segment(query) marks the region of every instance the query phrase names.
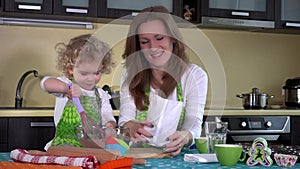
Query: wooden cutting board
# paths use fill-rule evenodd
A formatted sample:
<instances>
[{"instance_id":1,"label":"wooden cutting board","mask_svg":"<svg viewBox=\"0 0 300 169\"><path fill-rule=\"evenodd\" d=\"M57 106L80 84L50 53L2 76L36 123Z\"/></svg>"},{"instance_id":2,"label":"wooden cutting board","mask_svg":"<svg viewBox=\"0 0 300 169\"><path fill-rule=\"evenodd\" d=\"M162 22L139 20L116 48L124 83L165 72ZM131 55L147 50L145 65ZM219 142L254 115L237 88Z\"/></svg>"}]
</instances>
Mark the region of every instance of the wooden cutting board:
<instances>
[{"instance_id":1,"label":"wooden cutting board","mask_svg":"<svg viewBox=\"0 0 300 169\"><path fill-rule=\"evenodd\" d=\"M167 154L163 153L161 149L153 148L130 148L128 152L127 153L126 157L139 158L168 158L171 157Z\"/></svg>"},{"instance_id":2,"label":"wooden cutting board","mask_svg":"<svg viewBox=\"0 0 300 169\"><path fill-rule=\"evenodd\" d=\"M136 147L131 147L127 153L126 157L139 158L166 158L170 156L164 153L163 153L161 149L153 147L147 148L142 147L144 146L140 146ZM83 147L87 148L98 149L102 149L105 147L105 143L100 140L96 139L90 139L92 140L85 139L87 140L81 140L80 142ZM120 155L119 151L116 152L118 152L117 155ZM112 151L113 154L116 151Z\"/></svg>"},{"instance_id":3,"label":"wooden cutting board","mask_svg":"<svg viewBox=\"0 0 300 169\"><path fill-rule=\"evenodd\" d=\"M102 163L120 158L121 156L120 152L116 150L109 150L97 148L89 148L77 147L59 146L52 146L48 149L47 154L47 155L51 155L70 156L77 156L92 155L94 156Z\"/></svg>"},{"instance_id":4,"label":"wooden cutting board","mask_svg":"<svg viewBox=\"0 0 300 169\"><path fill-rule=\"evenodd\" d=\"M94 155L101 163L104 162L120 158L122 158L122 157L119 151L115 150L102 149L98 148L92 148L74 147L56 146L52 146L47 150L47 155L64 155L68 156L85 155ZM125 157L138 158L163 158L168 157L168 155L163 153L161 149L153 148L130 148Z\"/></svg>"}]
</instances>

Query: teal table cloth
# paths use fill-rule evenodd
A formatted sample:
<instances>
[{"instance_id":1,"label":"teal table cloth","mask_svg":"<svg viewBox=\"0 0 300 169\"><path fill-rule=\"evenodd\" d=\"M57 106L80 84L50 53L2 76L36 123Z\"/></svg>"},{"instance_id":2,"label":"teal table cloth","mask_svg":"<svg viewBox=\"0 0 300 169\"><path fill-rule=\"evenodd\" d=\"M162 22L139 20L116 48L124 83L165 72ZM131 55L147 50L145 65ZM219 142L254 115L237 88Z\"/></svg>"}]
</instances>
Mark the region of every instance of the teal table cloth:
<instances>
[{"instance_id":1,"label":"teal table cloth","mask_svg":"<svg viewBox=\"0 0 300 169\"><path fill-rule=\"evenodd\" d=\"M10 153L5 153L7 152L3 153L0 153L0 161L8 161L12 162L13 161L10 157Z\"/></svg>"},{"instance_id":2,"label":"teal table cloth","mask_svg":"<svg viewBox=\"0 0 300 169\"><path fill-rule=\"evenodd\" d=\"M269 167L265 167L261 165L251 166L247 166L247 165L243 163L239 163L235 166L231 166L225 167L219 165L221 164L217 163L198 163L200 164L190 162L186 162L183 160L184 154L185 153L190 153L188 154L197 153L197 151L195 150L190 150L187 152L183 152L179 155L174 157L175 158L161 159L146 159L146 164L144 165L135 165L134 164L133 169L201 169L252 169L258 169L267 168L274 169L276 168L281 169L284 167L279 167L274 161L273 165ZM2 153L0 153L0 161L12 161L10 157L10 153L6 152ZM300 163L298 163L291 169L300 169Z\"/></svg>"}]
</instances>

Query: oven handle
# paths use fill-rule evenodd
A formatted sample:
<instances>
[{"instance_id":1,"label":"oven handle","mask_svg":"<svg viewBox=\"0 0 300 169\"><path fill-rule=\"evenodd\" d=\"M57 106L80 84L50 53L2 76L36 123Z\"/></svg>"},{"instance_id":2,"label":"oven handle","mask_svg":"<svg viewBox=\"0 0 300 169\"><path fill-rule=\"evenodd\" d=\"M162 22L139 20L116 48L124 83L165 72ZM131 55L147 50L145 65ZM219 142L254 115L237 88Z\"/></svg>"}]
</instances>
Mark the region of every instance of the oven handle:
<instances>
[{"instance_id":1,"label":"oven handle","mask_svg":"<svg viewBox=\"0 0 300 169\"><path fill-rule=\"evenodd\" d=\"M30 127L54 127L54 122L30 122Z\"/></svg>"},{"instance_id":2,"label":"oven handle","mask_svg":"<svg viewBox=\"0 0 300 169\"><path fill-rule=\"evenodd\" d=\"M244 133L251 134L255 134L253 133L261 134L265 134L263 133L267 134L274 133L272 134L277 133L290 133L290 131L282 130L243 130L235 131L237 130L233 131L227 130L227 134L246 134Z\"/></svg>"}]
</instances>

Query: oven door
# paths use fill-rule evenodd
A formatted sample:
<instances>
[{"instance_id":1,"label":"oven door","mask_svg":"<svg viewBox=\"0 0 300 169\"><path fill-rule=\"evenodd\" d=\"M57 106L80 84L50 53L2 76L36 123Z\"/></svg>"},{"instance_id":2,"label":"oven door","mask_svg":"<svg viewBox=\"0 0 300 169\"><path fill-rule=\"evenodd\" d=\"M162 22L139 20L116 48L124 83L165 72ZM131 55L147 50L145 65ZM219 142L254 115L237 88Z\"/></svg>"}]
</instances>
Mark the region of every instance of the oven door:
<instances>
[{"instance_id":1,"label":"oven door","mask_svg":"<svg viewBox=\"0 0 300 169\"><path fill-rule=\"evenodd\" d=\"M226 116L221 118L222 121L227 121L228 125L227 142L230 143L247 142L251 142L258 137L262 137L271 142L276 142L289 143L291 138L290 131L290 116L250 116L246 117L242 116Z\"/></svg>"}]
</instances>

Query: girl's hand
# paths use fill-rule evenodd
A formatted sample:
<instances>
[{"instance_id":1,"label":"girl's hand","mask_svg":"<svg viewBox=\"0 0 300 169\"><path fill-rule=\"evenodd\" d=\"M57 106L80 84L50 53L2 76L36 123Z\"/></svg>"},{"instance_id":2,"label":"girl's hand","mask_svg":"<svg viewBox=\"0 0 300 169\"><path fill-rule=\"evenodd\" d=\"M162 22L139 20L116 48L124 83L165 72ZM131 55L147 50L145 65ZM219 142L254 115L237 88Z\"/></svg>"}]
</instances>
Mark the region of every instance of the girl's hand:
<instances>
[{"instance_id":1,"label":"girl's hand","mask_svg":"<svg viewBox=\"0 0 300 169\"><path fill-rule=\"evenodd\" d=\"M110 121L106 123L105 126L104 130L105 132L105 142L109 136L116 137L117 137L116 123L114 121Z\"/></svg>"},{"instance_id":2,"label":"girl's hand","mask_svg":"<svg viewBox=\"0 0 300 169\"><path fill-rule=\"evenodd\" d=\"M70 89L68 91L68 98L76 97L80 97L81 95L81 91L80 86L74 83L70 86Z\"/></svg>"},{"instance_id":3,"label":"girl's hand","mask_svg":"<svg viewBox=\"0 0 300 169\"><path fill-rule=\"evenodd\" d=\"M147 140L148 137L152 137L151 133L150 133L144 129L144 126L151 127L149 128L153 127L153 124L150 122L145 121L143 122L129 121L125 123L122 128L124 129L122 130L128 129L127 131L127 135L128 135L136 140L137 139L143 142Z\"/></svg>"},{"instance_id":4,"label":"girl's hand","mask_svg":"<svg viewBox=\"0 0 300 169\"><path fill-rule=\"evenodd\" d=\"M117 125L116 122L112 121L110 121L106 123L105 126L107 128L116 128Z\"/></svg>"},{"instance_id":5,"label":"girl's hand","mask_svg":"<svg viewBox=\"0 0 300 169\"><path fill-rule=\"evenodd\" d=\"M193 136L192 135L189 131L176 131L174 134L170 135L167 139L167 141L171 141L169 143L165 144L164 149L164 151L168 153L168 152L173 155L178 155L181 151L182 147L186 145L190 145L192 141Z\"/></svg>"}]
</instances>

